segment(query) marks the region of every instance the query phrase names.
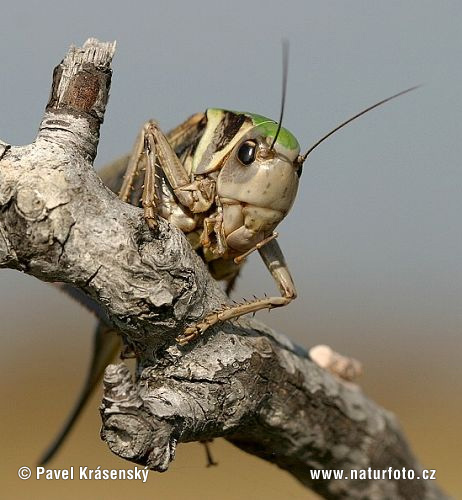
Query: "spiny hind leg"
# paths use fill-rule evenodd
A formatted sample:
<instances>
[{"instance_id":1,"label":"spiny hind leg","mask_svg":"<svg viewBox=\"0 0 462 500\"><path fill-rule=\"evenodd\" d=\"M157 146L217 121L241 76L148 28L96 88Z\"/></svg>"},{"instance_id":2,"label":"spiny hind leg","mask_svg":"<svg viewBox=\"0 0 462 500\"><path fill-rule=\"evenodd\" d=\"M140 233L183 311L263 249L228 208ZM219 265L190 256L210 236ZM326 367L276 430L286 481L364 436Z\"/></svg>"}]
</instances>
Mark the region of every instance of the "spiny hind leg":
<instances>
[{"instance_id":1,"label":"spiny hind leg","mask_svg":"<svg viewBox=\"0 0 462 500\"><path fill-rule=\"evenodd\" d=\"M193 340L204 333L210 327L220 322L236 318L249 313L254 313L263 309L270 309L287 305L296 297L296 289L281 250L275 239L270 239L265 246L259 248L259 252L266 266L275 280L281 292L281 297L267 297L231 306L226 305L222 308L209 314L193 326L187 328L177 339L181 346Z\"/></svg>"}]
</instances>

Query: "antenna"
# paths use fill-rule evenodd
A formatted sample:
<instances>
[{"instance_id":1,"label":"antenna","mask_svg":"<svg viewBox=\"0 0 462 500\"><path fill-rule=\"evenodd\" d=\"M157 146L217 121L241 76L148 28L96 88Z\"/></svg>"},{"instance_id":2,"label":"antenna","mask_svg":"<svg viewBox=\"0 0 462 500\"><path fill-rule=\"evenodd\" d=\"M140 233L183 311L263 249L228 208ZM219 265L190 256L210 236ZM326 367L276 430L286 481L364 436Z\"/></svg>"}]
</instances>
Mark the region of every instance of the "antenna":
<instances>
[{"instance_id":1,"label":"antenna","mask_svg":"<svg viewBox=\"0 0 462 500\"><path fill-rule=\"evenodd\" d=\"M270 150L272 150L276 142L282 126L282 122L284 111L286 95L287 83L288 70L289 54L289 44L288 40L284 38L282 41L282 68L283 72L282 77L282 90L281 107L279 121L277 130L274 138L271 145Z\"/></svg>"},{"instance_id":2,"label":"antenna","mask_svg":"<svg viewBox=\"0 0 462 500\"><path fill-rule=\"evenodd\" d=\"M396 98L414 90L420 87L420 85L417 85L402 91L398 93L380 101L356 114L336 127L320 139L312 146L308 150L305 154L301 156L300 163L301 164L305 161L309 154L324 141L329 137L342 128L359 117L381 105Z\"/></svg>"}]
</instances>

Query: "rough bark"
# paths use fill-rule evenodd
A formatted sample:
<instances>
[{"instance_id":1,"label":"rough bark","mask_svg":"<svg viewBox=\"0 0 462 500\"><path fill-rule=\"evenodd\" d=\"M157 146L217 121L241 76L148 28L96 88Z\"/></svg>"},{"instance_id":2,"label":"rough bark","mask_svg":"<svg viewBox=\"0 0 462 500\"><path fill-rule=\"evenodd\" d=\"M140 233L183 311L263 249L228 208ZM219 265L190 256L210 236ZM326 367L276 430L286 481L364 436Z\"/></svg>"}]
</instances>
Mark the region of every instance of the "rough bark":
<instances>
[{"instance_id":1,"label":"rough bark","mask_svg":"<svg viewBox=\"0 0 462 500\"><path fill-rule=\"evenodd\" d=\"M105 390L101 411L103 423L102 437L116 455L160 471L166 470L174 455L176 443L222 436L244 450L278 465L326 498L445 498L432 480L311 480L311 469L343 469L348 476L350 469L413 469L419 477L421 468L412 454L393 415L367 399L358 386L341 381L314 363L303 350L256 320L243 318L212 328L203 338L182 348L173 340L183 329L228 300L217 283L213 280L180 231L161 220L157 232L149 231L140 209L121 202L101 181L92 166L109 91L114 46L89 39L82 48L72 48L54 72L51 95L35 142L19 148L0 142L0 267L18 269L46 281L63 281L83 290L97 305L100 315L117 328L138 357L138 370L135 382L124 364L109 366L104 377Z\"/></svg>"}]
</instances>

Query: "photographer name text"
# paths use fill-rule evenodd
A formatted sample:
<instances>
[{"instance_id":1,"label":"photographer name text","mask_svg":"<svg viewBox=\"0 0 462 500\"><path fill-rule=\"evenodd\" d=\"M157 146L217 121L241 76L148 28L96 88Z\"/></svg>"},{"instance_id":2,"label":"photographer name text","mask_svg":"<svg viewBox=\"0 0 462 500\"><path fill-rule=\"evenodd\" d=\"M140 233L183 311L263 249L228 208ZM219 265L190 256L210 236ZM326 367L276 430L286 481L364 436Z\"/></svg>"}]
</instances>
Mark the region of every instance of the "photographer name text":
<instances>
[{"instance_id":1,"label":"photographer name text","mask_svg":"<svg viewBox=\"0 0 462 500\"><path fill-rule=\"evenodd\" d=\"M148 480L149 469L134 467L134 469L104 469L99 466L96 468L92 468L84 466L76 467L72 466L66 469L49 469L39 466L36 469L36 479L39 480L43 479L48 480L128 480L138 480L144 483Z\"/></svg>"}]
</instances>

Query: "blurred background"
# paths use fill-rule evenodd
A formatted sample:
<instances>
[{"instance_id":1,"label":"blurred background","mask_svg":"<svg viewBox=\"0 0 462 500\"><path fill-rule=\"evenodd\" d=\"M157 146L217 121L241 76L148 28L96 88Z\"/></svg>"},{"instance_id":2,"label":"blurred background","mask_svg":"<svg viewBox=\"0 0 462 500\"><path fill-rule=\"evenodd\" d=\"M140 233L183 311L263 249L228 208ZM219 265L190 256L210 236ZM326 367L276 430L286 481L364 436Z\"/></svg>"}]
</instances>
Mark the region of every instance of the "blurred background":
<instances>
[{"instance_id":1,"label":"blurred background","mask_svg":"<svg viewBox=\"0 0 462 500\"><path fill-rule=\"evenodd\" d=\"M0 94L0 138L15 145L33 141L48 97L53 68L65 54L70 44L82 44L88 36L117 41L113 82L96 164L100 166L129 150L143 121L154 117L166 131L191 114L212 107L246 110L278 118L281 87L281 38L288 37L291 46L288 88L284 125L297 136L304 150L337 124L372 103L418 83L424 87L362 117L318 148L306 163L296 204L280 228L280 241L297 285L299 298L288 307L259 317L306 348L323 342L362 361L365 373L360 383L369 396L396 414L424 467L437 470L438 482L455 497L462 497L460 466L461 418L462 235L460 225L462 205L461 133L462 128L461 3L456 1L316 2L306 0L277 3L238 0L190 2L169 1L109 2L12 1L2 8ZM180 445L175 462L166 474L151 473L147 485L128 481L22 481L16 476L18 467L33 464L59 428L80 387L89 360L94 319L72 301L47 285L15 271L0 271L1 390L3 399L1 475L3 498L126 498L127 494L139 498L239 499L314 498L287 474L218 440L212 447L219 466L206 470L204 452L198 444ZM99 439L98 394L92 401L52 466L133 467L114 457ZM273 282L257 255L248 262L235 294L239 297L274 290Z\"/></svg>"}]
</instances>

